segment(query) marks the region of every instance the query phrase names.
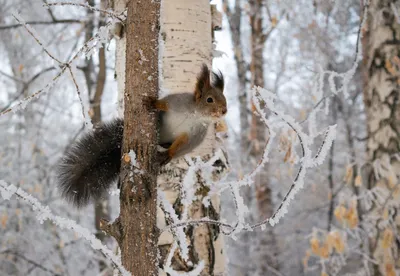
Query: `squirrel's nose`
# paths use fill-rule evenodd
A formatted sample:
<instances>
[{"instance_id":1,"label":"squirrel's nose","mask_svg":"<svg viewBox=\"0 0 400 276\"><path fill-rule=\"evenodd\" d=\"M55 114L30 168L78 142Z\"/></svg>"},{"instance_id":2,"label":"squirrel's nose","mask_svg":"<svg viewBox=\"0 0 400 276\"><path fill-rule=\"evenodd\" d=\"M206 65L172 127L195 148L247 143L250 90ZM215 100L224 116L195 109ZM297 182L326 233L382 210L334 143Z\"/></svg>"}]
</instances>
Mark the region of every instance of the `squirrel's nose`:
<instances>
[{"instance_id":1,"label":"squirrel's nose","mask_svg":"<svg viewBox=\"0 0 400 276\"><path fill-rule=\"evenodd\" d=\"M225 115L227 113L227 109L225 106L222 110L222 114Z\"/></svg>"}]
</instances>

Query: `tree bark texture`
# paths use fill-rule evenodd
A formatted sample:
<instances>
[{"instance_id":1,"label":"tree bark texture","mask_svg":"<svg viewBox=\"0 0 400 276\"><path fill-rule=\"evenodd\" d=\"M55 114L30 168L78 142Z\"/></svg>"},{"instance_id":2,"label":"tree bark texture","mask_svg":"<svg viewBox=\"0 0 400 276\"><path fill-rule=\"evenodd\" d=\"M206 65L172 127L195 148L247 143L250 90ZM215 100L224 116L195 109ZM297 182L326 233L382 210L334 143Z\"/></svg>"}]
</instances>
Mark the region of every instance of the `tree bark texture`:
<instances>
[{"instance_id":1,"label":"tree bark texture","mask_svg":"<svg viewBox=\"0 0 400 276\"><path fill-rule=\"evenodd\" d=\"M371 255L379 262L374 267L373 275L397 275L395 270L400 268L399 243L399 231L400 219L399 212L400 192L399 185L400 165L395 156L400 150L400 105L399 101L400 93L400 66L399 62L400 52L400 26L393 10L398 10L399 1L389 0L372 0L369 7L368 28L365 34L364 46L365 50L364 69L365 86L364 93L364 100L367 117L368 136L367 148L370 164L379 164L383 169L378 173L371 170L367 180L368 189L380 187L383 194L383 199L376 198L376 202L370 211L372 215L381 216L385 212L385 208L389 209L389 217L382 219L389 223L377 222L373 233L371 233L370 246Z\"/></svg>"},{"instance_id":2,"label":"tree bark texture","mask_svg":"<svg viewBox=\"0 0 400 276\"><path fill-rule=\"evenodd\" d=\"M160 5L159 1L141 1L128 1L127 6L127 20L125 25L126 47L126 76L124 99L124 130L120 179L121 183L120 206L120 217L113 223L114 234L120 245L123 266L136 276L157 275L158 271L157 244L158 238L158 231L156 225L157 199L157 168L155 160L157 149L156 111L151 109L145 103L149 97L158 98L158 48L159 26L159 11ZM134 162L132 154L128 154L133 150L136 155L136 162Z\"/></svg>"},{"instance_id":3,"label":"tree bark texture","mask_svg":"<svg viewBox=\"0 0 400 276\"><path fill-rule=\"evenodd\" d=\"M212 40L212 27L211 8L208 0L164 0L161 9L161 36L162 42L160 55L162 62L161 96L171 93L193 93L197 77L202 63L211 64ZM171 266L174 270L184 272L191 271L200 261L204 261L205 267L200 275L222 275L225 267L223 249L222 237L217 229L211 225L202 224L198 226L185 228L189 245L189 261L184 261L176 250ZM181 196L180 191L183 180L188 169L188 165L183 158L179 158L162 169L159 179L159 187L165 194L169 202L173 205L179 217L182 212ZM219 197L215 196L208 207L203 206L203 200L209 189L200 176L195 184L197 191L197 200L190 206L189 219L198 219L206 216L213 219L219 219ZM204 160L213 154L215 146L215 135L214 126L211 126L204 142L193 152L191 156L201 156ZM160 265L164 265L165 259L174 240L173 235L169 232L163 232L160 237L159 244L161 259ZM160 228L170 223L160 209L158 220ZM220 162L220 166L216 166L216 179L226 166L226 159Z\"/></svg>"},{"instance_id":4,"label":"tree bark texture","mask_svg":"<svg viewBox=\"0 0 400 276\"><path fill-rule=\"evenodd\" d=\"M250 65L251 77L251 86L257 86L264 87L264 74L263 65L264 61L263 54L265 39L264 41L263 20L263 0L249 0L250 10L250 16L249 16L251 31L251 61ZM277 263L278 248L273 228L267 227L265 231L257 231L257 241L256 250L259 256L256 262L257 275L271 275L271 270L278 270L278 261ZM264 219L272 216L274 209L270 184L268 181L269 176L267 166L255 177L255 191L256 203L260 219ZM255 112L255 108L252 103L252 114L250 128L251 157L254 162L252 164L256 164L262 156L262 151L269 139L266 131L266 127Z\"/></svg>"}]
</instances>

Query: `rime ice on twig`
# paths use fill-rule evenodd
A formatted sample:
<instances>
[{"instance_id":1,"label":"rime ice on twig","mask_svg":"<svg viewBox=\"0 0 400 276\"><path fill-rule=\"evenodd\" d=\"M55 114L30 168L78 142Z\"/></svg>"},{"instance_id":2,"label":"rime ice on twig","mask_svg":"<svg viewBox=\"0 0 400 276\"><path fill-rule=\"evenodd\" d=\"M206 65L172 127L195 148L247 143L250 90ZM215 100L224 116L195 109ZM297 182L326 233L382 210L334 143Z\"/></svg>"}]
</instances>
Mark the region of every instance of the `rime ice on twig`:
<instances>
[{"instance_id":1,"label":"rime ice on twig","mask_svg":"<svg viewBox=\"0 0 400 276\"><path fill-rule=\"evenodd\" d=\"M81 7L94 11L100 12L105 14L111 17L112 18L118 19L119 21L124 22L125 19L123 14L118 14L110 10L106 10L97 8L93 6L86 4L82 3L70 2L65 1L67 2L48 2L42 5L46 7L57 6L72 6Z\"/></svg>"},{"instance_id":2,"label":"rime ice on twig","mask_svg":"<svg viewBox=\"0 0 400 276\"><path fill-rule=\"evenodd\" d=\"M52 82L45 85L45 87L25 98L13 106L1 112L0 115L1 116L13 111L15 112L25 108L29 103L35 99L39 98L41 94L45 94L55 85L57 80L64 74L67 68L68 68L70 72L73 79L82 108L86 125L91 126L91 122L84 111L89 109L85 107L80 96L80 92L77 86L74 75L70 68L73 67L73 62L84 54L88 58L95 53L95 50L103 46L101 44L106 42L109 30L113 25L116 21L109 21L106 25L101 27L98 32L81 47L77 52L68 62L64 63L59 60L52 55L44 46L36 31L33 28L26 24L22 17L16 14L13 14L14 18L20 23L43 49L48 56L60 65L61 69L59 73L53 78Z\"/></svg>"},{"instance_id":3,"label":"rime ice on twig","mask_svg":"<svg viewBox=\"0 0 400 276\"><path fill-rule=\"evenodd\" d=\"M68 69L70 73L71 77L76 89L81 106L82 113L85 123L85 125L92 129L93 127L92 123L90 119L87 115L88 115L89 109L87 106L86 101L83 101L81 95L79 87L77 83L73 72L70 65L69 67L68 65Z\"/></svg>"},{"instance_id":4,"label":"rime ice on twig","mask_svg":"<svg viewBox=\"0 0 400 276\"><path fill-rule=\"evenodd\" d=\"M367 1L363 8L363 12L362 21L360 22L357 39L356 48L355 58L353 63L350 69L343 73L338 73L334 71L326 70L322 70L319 74L318 93L321 97L323 94L324 80L324 76L327 75L328 77L328 82L330 90L334 94L343 93L346 98L348 95L348 87L350 82L353 78L355 74L359 64L363 57L361 49L362 39L362 29L366 27L366 25L368 14L368 9L369 5ZM335 80L337 81L342 80L342 85L338 90L335 84ZM321 100L321 98L317 98L317 100Z\"/></svg>"},{"instance_id":5,"label":"rime ice on twig","mask_svg":"<svg viewBox=\"0 0 400 276\"><path fill-rule=\"evenodd\" d=\"M106 258L112 262L121 273L122 275L126 276L131 275L122 265L120 257L116 256L113 252L91 233L88 229L78 225L75 221L58 216L53 214L48 206L44 206L35 198L20 188L15 187L17 186L7 184L4 180L0 180L0 194L4 200L10 200L13 194L28 203L37 214L37 218L41 224L45 221L48 220L52 221L53 223L63 229L69 229L74 231L80 236L87 240L90 244L93 249L98 250L103 253Z\"/></svg>"},{"instance_id":6,"label":"rime ice on twig","mask_svg":"<svg viewBox=\"0 0 400 276\"><path fill-rule=\"evenodd\" d=\"M24 26L24 27L28 32L42 48L50 58L57 62L60 65L64 64L61 61L55 57L47 50L39 36L37 32L28 24L19 16L20 15L16 13L11 15L16 19L16 21L19 23Z\"/></svg>"},{"instance_id":7,"label":"rime ice on twig","mask_svg":"<svg viewBox=\"0 0 400 276\"><path fill-rule=\"evenodd\" d=\"M171 221L175 224L180 223L181 221L175 211L173 207L167 199L162 191L158 191L158 200L160 204L160 206L164 212L164 213L167 218L169 217ZM188 245L186 241L186 236L184 232L183 228L175 228L177 229L172 232L175 237L180 248L180 252L184 260L189 260L189 252Z\"/></svg>"},{"instance_id":8,"label":"rime ice on twig","mask_svg":"<svg viewBox=\"0 0 400 276\"><path fill-rule=\"evenodd\" d=\"M166 262L164 267L164 271L170 275L173 276L195 276L200 275L205 266L204 261L200 261L194 269L189 272L185 272L185 273L175 271L171 266L173 256L178 246L176 241L175 240L171 246Z\"/></svg>"},{"instance_id":9,"label":"rime ice on twig","mask_svg":"<svg viewBox=\"0 0 400 276\"><path fill-rule=\"evenodd\" d=\"M53 79L50 83L46 84L45 87L36 92L31 95L26 97L18 103L0 113L0 116L4 115L12 111L16 112L22 109L25 109L27 105L35 99L37 99L42 95L40 94L45 94L52 89L55 85L60 76L65 72L66 67L64 67Z\"/></svg>"}]
</instances>

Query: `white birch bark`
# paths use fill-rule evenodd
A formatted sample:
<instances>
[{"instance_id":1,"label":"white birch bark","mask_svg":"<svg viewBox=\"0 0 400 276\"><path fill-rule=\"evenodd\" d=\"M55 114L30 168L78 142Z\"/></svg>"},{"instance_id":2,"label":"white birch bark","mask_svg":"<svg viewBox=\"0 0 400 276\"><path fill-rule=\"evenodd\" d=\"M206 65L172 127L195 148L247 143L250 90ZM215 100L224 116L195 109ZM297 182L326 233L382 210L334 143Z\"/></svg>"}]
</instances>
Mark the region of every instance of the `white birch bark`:
<instances>
[{"instance_id":1,"label":"white birch bark","mask_svg":"<svg viewBox=\"0 0 400 276\"><path fill-rule=\"evenodd\" d=\"M122 25L118 24L115 30L116 46L115 69L118 91L118 115L123 118L124 106L124 101L125 81L125 77L126 45L126 36L124 33ZM113 0L113 5L115 13L121 13L125 11L126 7L126 0Z\"/></svg>"},{"instance_id":2,"label":"white birch bark","mask_svg":"<svg viewBox=\"0 0 400 276\"><path fill-rule=\"evenodd\" d=\"M160 58L161 62L160 79L161 97L169 93L193 92L197 76L200 70L201 64L205 63L211 68L212 48L212 26L211 7L208 0L164 0L162 4L160 23L161 27ZM190 249L193 253L190 261L195 265L200 261L204 261L205 267L200 275L222 275L225 267L222 245L222 238L211 225L202 225L194 228L189 237ZM171 163L165 168L159 178L159 185L166 195L171 204L177 203L180 187L188 165L181 159ZM219 217L219 197L213 198L211 207L205 208L202 203L202 196L190 208L189 214L190 218L195 219L210 215L210 208L215 215ZM209 156L213 153L215 146L214 124L209 129L207 137L200 147L191 155L195 156ZM164 232L161 236L159 242L161 254L166 251L161 248L168 249L174 240L171 234ZM175 257L171 266L178 271L189 271L192 266ZM160 225L165 225L165 218L160 210L158 218ZM197 183L198 187L203 187L203 183Z\"/></svg>"},{"instance_id":3,"label":"white birch bark","mask_svg":"<svg viewBox=\"0 0 400 276\"><path fill-rule=\"evenodd\" d=\"M373 167L366 181L369 189L379 189L381 197L376 199L373 206L369 211L369 217L373 219L375 230L370 237L370 252L377 262L371 275L397 275L400 267L400 254L398 242L394 237L398 237L400 230L400 218L399 214L400 204L399 180L400 174L400 162L395 156L399 154L400 144L400 67L398 62L400 47L398 42L400 37L400 25L396 19L397 8L397 1L391 0L371 0L369 9L368 28L365 37L364 45L365 51L365 77L366 85L364 91L364 100L367 117L368 134L367 147L369 160ZM383 216L386 208L389 216Z\"/></svg>"}]
</instances>

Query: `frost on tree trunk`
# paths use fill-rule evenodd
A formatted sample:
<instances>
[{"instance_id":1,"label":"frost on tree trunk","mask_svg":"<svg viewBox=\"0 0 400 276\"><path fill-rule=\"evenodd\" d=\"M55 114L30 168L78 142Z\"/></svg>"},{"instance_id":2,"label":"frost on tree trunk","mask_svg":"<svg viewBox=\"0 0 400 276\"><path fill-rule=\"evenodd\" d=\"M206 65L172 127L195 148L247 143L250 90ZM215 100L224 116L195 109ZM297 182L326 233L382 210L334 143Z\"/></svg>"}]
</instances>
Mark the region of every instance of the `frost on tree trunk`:
<instances>
[{"instance_id":1,"label":"frost on tree trunk","mask_svg":"<svg viewBox=\"0 0 400 276\"><path fill-rule=\"evenodd\" d=\"M164 0L162 4L160 21L161 29L160 55L162 62L160 67L162 76L160 86L162 90L160 96L164 96L168 93L193 92L196 79L202 63L211 64L212 41L211 8L208 0ZM222 237L217 228L212 225L204 224L196 227L191 226L186 228L189 246L189 261L184 261L176 250L171 267L177 271L190 271L202 260L205 266L200 275L222 275L225 265L223 256ZM166 166L162 171L158 181L160 188L165 194L179 216L182 210L182 206L180 202L180 188L188 166L184 159L179 159ZM197 200L190 206L189 215L190 219L198 219L206 216L212 219L219 219L219 197L212 198L210 206L205 207L202 202L209 189L199 176L196 186L197 190L196 194ZM207 138L193 155L200 155L204 161L214 154L215 142L214 126L210 126ZM160 265L164 265L174 238L170 232L162 232L159 241L159 247L161 256ZM215 165L215 180L219 177L226 167L226 159L218 160ZM158 216L158 224L160 228L165 227L167 221L160 209Z\"/></svg>"},{"instance_id":2,"label":"frost on tree trunk","mask_svg":"<svg viewBox=\"0 0 400 276\"><path fill-rule=\"evenodd\" d=\"M374 275L397 275L395 270L400 268L399 242L400 218L399 212L400 202L400 192L399 183L400 167L398 155L400 148L400 105L399 101L400 93L400 42L400 26L398 22L398 1L382 0L371 0L369 10L368 29L365 35L365 46L364 74L365 80L364 99L368 124L368 138L367 147L369 160L375 170L371 170L366 181L369 189L379 189L380 195L375 197L375 201L369 210L372 216L383 217L372 225L370 244L370 250L377 262L374 266Z\"/></svg>"},{"instance_id":3,"label":"frost on tree trunk","mask_svg":"<svg viewBox=\"0 0 400 276\"><path fill-rule=\"evenodd\" d=\"M251 62L250 66L251 76L251 86L257 86L264 87L263 51L265 39L263 33L262 0L249 0L251 10L250 15L251 39ZM255 248L258 257L255 263L257 275L270 275L272 271L278 270L277 256L278 250L275 235L272 227L267 227L265 231L257 231L256 245ZM269 177L268 170L266 166L255 178L255 189L256 203L260 219L264 219L270 217L274 213L270 184L268 181ZM262 151L268 141L269 137L264 124L254 112L256 108L252 108L253 113L251 118L250 133L251 155L255 165L262 157Z\"/></svg>"}]
</instances>

